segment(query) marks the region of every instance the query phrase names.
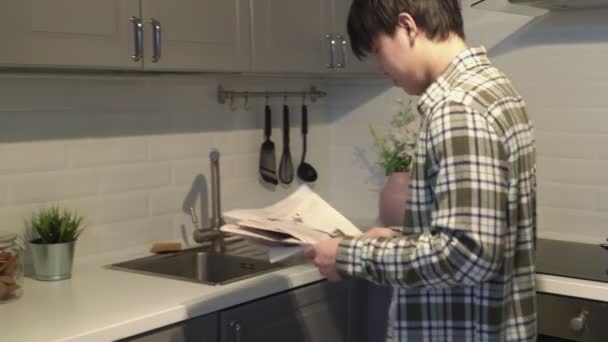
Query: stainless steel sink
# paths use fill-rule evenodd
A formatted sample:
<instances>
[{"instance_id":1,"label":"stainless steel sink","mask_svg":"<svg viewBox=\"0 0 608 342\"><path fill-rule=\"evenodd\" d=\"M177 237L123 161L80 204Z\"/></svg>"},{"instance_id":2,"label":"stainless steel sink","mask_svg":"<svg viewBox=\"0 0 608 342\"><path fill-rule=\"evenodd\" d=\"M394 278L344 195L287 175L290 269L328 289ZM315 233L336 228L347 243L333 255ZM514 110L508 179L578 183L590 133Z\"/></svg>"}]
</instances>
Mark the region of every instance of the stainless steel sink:
<instances>
[{"instance_id":1,"label":"stainless steel sink","mask_svg":"<svg viewBox=\"0 0 608 342\"><path fill-rule=\"evenodd\" d=\"M206 284L221 285L252 277L289 266L281 263L272 264L264 260L253 258L227 254L212 253L203 248L198 248L173 254L157 255L136 259L110 265L109 268L116 270L133 272Z\"/></svg>"}]
</instances>

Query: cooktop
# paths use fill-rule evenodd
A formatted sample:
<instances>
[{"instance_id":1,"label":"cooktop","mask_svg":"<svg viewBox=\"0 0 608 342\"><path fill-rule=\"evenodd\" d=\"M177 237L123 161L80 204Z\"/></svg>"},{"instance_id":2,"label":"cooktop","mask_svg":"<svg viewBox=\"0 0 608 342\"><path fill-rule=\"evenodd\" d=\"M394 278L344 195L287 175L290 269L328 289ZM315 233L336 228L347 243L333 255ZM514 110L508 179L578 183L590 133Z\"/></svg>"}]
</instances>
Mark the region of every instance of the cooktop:
<instances>
[{"instance_id":1,"label":"cooktop","mask_svg":"<svg viewBox=\"0 0 608 342\"><path fill-rule=\"evenodd\" d=\"M536 273L567 277L602 282L608 282L608 247L604 244L592 244L544 239L537 240L536 259Z\"/></svg>"}]
</instances>

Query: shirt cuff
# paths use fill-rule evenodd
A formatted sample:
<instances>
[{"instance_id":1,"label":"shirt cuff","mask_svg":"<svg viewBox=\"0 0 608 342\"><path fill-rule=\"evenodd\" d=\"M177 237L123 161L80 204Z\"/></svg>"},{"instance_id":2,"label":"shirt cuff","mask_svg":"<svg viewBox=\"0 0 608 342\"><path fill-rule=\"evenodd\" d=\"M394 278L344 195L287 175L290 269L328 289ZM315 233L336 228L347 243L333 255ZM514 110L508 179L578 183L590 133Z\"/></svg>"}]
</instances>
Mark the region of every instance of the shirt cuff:
<instances>
[{"instance_id":1,"label":"shirt cuff","mask_svg":"<svg viewBox=\"0 0 608 342\"><path fill-rule=\"evenodd\" d=\"M368 239L365 237L344 237L339 244L336 260L336 271L344 279L352 277L365 277L364 266L364 262L361 254L364 253L362 246L362 242Z\"/></svg>"}]
</instances>

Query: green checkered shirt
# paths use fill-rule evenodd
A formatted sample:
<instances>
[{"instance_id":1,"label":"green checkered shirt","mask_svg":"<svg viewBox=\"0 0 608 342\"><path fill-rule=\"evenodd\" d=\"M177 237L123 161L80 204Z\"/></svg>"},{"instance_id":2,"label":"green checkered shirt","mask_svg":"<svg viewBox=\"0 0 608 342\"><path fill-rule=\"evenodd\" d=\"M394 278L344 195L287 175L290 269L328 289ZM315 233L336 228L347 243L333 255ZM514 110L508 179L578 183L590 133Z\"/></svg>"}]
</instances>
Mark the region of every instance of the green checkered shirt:
<instances>
[{"instance_id":1,"label":"green checkered shirt","mask_svg":"<svg viewBox=\"0 0 608 342\"><path fill-rule=\"evenodd\" d=\"M418 109L423 118L412 168L408 199L402 236L391 238L345 238L340 244L337 260L338 272L343 276L361 277L380 284L391 285L394 291L388 332L394 341L535 341L537 332L534 269L534 250L536 235L536 205L535 150L533 130L522 99L505 75L491 65L484 48L471 48L458 55L439 78L429 87L419 100Z\"/></svg>"}]
</instances>

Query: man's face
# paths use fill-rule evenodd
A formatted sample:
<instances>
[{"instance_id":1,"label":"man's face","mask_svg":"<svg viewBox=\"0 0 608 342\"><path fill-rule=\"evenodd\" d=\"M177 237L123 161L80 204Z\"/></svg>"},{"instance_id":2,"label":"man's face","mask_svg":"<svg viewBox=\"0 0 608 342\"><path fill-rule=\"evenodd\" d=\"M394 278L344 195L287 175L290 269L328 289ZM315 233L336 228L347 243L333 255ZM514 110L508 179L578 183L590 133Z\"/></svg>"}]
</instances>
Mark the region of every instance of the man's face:
<instances>
[{"instance_id":1,"label":"man's face","mask_svg":"<svg viewBox=\"0 0 608 342\"><path fill-rule=\"evenodd\" d=\"M410 95L418 95L422 94L425 88L423 78L424 72L421 68L420 58L418 58L415 47L412 43L407 31L403 27L398 27L393 36L383 33L379 33L374 40L373 48L380 67L380 72L390 78L396 86L401 88Z\"/></svg>"}]
</instances>

